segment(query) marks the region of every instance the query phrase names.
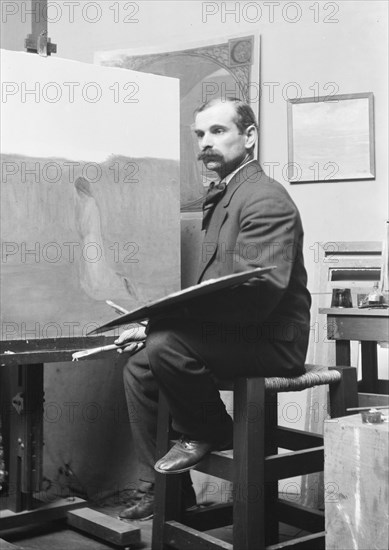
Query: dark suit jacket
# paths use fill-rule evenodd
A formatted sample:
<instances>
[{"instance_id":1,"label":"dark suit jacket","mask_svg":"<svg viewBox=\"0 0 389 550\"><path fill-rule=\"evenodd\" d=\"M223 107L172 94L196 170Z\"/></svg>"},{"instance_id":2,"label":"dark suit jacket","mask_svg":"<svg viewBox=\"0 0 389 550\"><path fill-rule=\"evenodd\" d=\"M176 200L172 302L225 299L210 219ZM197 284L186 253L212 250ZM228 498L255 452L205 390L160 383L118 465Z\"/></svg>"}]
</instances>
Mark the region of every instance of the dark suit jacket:
<instances>
[{"instance_id":1,"label":"dark suit jacket","mask_svg":"<svg viewBox=\"0 0 389 550\"><path fill-rule=\"evenodd\" d=\"M255 281L228 291L223 291L196 303L191 309L191 314L203 320L226 324L259 325L263 339L285 343L285 349L289 349L285 362L293 356L291 367L303 366L308 340L310 316L309 312L311 300L306 286L307 276L303 259L303 229L298 209L283 186L265 175L257 161L253 161L238 171L228 184L225 195L216 206L204 237L199 271L198 282L254 268L274 265L278 268Z\"/></svg>"}]
</instances>

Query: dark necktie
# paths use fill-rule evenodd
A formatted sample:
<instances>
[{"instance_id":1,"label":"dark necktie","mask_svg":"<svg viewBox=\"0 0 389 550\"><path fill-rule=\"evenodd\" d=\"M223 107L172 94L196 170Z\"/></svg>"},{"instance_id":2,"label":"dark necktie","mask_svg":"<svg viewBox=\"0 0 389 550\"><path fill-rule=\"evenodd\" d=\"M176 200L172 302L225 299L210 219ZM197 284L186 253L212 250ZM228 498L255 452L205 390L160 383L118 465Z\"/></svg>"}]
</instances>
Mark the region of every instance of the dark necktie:
<instances>
[{"instance_id":1,"label":"dark necktie","mask_svg":"<svg viewBox=\"0 0 389 550\"><path fill-rule=\"evenodd\" d=\"M210 220L214 209L216 205L224 195L226 191L226 183L224 182L214 183L216 182L211 182L209 186L208 191L203 204L203 215L202 230L207 229Z\"/></svg>"}]
</instances>

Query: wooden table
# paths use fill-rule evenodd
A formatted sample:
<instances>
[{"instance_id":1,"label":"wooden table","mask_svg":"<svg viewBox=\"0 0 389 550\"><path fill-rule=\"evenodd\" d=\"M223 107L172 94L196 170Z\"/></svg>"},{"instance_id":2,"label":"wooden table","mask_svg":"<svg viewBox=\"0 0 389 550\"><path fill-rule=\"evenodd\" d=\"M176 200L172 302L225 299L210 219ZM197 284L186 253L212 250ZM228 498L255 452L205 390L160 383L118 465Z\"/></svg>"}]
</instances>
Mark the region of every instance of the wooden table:
<instances>
[{"instance_id":1,"label":"wooden table","mask_svg":"<svg viewBox=\"0 0 389 550\"><path fill-rule=\"evenodd\" d=\"M350 366L350 341L361 341L362 378L358 385L359 391L376 394L389 394L389 380L378 379L377 342L389 342L389 309L383 309L333 308L320 308L319 313L327 315L327 336L329 340L335 340L336 350L336 365Z\"/></svg>"}]
</instances>

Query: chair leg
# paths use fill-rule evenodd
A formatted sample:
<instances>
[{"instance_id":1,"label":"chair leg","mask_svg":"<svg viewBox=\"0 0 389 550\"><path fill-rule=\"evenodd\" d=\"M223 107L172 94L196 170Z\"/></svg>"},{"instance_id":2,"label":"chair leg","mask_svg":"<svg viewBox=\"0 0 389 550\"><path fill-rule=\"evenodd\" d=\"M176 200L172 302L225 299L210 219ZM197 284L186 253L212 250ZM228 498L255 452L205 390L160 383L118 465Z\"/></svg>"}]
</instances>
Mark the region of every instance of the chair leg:
<instances>
[{"instance_id":1,"label":"chair leg","mask_svg":"<svg viewBox=\"0 0 389 550\"><path fill-rule=\"evenodd\" d=\"M266 546L278 543L279 535L279 528L277 504L278 500L278 481L265 482L265 507L266 521L265 540ZM278 446L272 435L276 433L276 429L278 425L278 393L266 394L265 413L265 456L278 454Z\"/></svg>"},{"instance_id":2,"label":"chair leg","mask_svg":"<svg viewBox=\"0 0 389 550\"><path fill-rule=\"evenodd\" d=\"M156 473L154 514L152 536L152 550L162 550L165 548L164 541L164 526L166 521L179 519L181 514L182 508L181 498L182 493L181 488L181 475L165 475ZM157 460L166 454L169 450L170 420L170 415L167 403L165 397L160 393L159 398L156 455Z\"/></svg>"},{"instance_id":3,"label":"chair leg","mask_svg":"<svg viewBox=\"0 0 389 550\"><path fill-rule=\"evenodd\" d=\"M330 367L329 370L338 370L341 374L341 380L335 384L330 384L330 414L331 418L335 418L348 415L353 413L346 412L348 408L358 407L358 398L357 375L356 368L348 366L338 366L334 367Z\"/></svg>"},{"instance_id":4,"label":"chair leg","mask_svg":"<svg viewBox=\"0 0 389 550\"><path fill-rule=\"evenodd\" d=\"M265 547L264 482L264 466L265 416L264 412L265 396L265 378L239 378L235 381L234 404L234 459L233 463L234 471L234 507L233 546L234 550L251 550Z\"/></svg>"}]
</instances>

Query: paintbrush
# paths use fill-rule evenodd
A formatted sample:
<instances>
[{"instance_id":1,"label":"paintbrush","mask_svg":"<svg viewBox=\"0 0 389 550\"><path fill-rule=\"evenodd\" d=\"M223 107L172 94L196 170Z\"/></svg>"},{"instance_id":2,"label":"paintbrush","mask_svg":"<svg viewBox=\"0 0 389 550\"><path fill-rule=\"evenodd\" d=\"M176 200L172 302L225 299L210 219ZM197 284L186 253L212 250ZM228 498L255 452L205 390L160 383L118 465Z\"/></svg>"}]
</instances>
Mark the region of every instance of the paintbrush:
<instances>
[{"instance_id":1,"label":"paintbrush","mask_svg":"<svg viewBox=\"0 0 389 550\"><path fill-rule=\"evenodd\" d=\"M125 343L117 345L116 344L112 344L95 348L88 349L79 351L72 354L72 361L77 361L95 354L106 351L119 350L123 349L131 344L131 342L127 341ZM141 341L136 343L135 349L131 352L131 355L139 351L145 346L145 341Z\"/></svg>"},{"instance_id":2,"label":"paintbrush","mask_svg":"<svg viewBox=\"0 0 389 550\"><path fill-rule=\"evenodd\" d=\"M113 308L116 312L122 315L124 314L128 314L130 312L121 306L116 304L112 301L110 300L106 300L107 305L108 305ZM147 326L147 321L141 321L136 324L139 324L143 326Z\"/></svg>"},{"instance_id":3,"label":"paintbrush","mask_svg":"<svg viewBox=\"0 0 389 550\"><path fill-rule=\"evenodd\" d=\"M102 352L106 351L119 350L123 349L128 346L132 342L127 340L121 344L111 344L94 348L79 351L72 354L72 361L77 361L80 359ZM107 305L111 307L118 313L123 315L128 313L128 310L116 304L110 300L106 300ZM139 342L131 353L132 355L144 347L145 343L144 340ZM141 322L137 323L143 326L147 326L147 322Z\"/></svg>"},{"instance_id":4,"label":"paintbrush","mask_svg":"<svg viewBox=\"0 0 389 550\"><path fill-rule=\"evenodd\" d=\"M367 407L363 407L347 408L346 410L350 412L367 411L383 409L387 409L389 408L389 404L387 405L373 406Z\"/></svg>"},{"instance_id":5,"label":"paintbrush","mask_svg":"<svg viewBox=\"0 0 389 550\"><path fill-rule=\"evenodd\" d=\"M106 300L107 305L108 305L114 309L117 313L121 314L125 314L129 313L129 311L122 307L116 304L110 300Z\"/></svg>"}]
</instances>

